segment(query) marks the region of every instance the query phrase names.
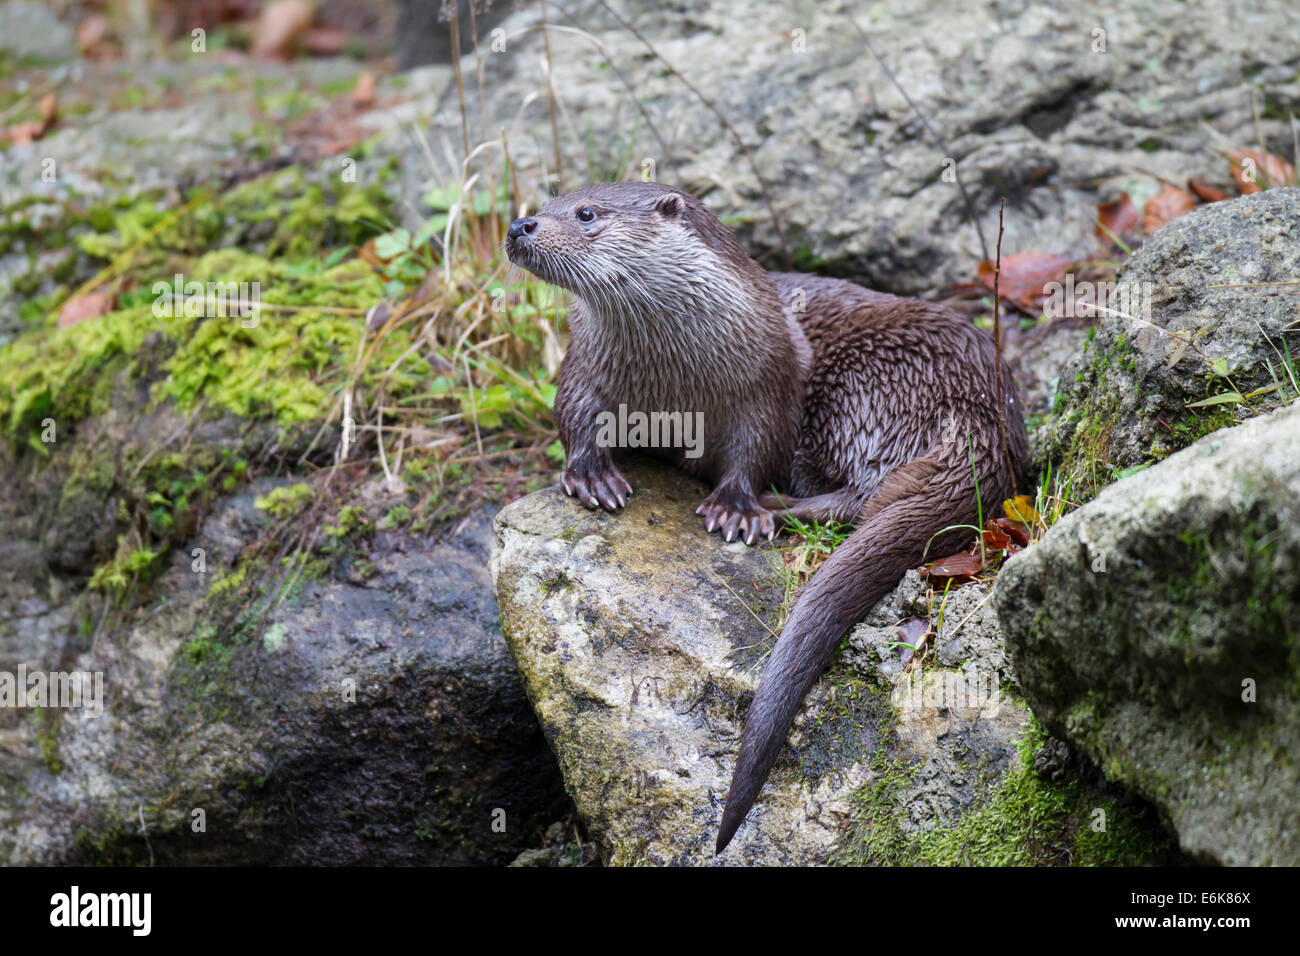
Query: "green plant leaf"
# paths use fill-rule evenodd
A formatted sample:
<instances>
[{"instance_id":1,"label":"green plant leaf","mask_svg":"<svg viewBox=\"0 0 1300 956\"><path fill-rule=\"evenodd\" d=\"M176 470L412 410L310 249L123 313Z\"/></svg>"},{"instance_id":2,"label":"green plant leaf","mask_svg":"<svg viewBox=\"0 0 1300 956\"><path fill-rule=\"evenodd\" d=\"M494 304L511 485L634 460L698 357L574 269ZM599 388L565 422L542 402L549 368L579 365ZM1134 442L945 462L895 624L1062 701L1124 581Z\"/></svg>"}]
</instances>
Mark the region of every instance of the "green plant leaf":
<instances>
[{"instance_id":1,"label":"green plant leaf","mask_svg":"<svg viewBox=\"0 0 1300 956\"><path fill-rule=\"evenodd\" d=\"M1239 403L1243 401L1243 397L1235 391L1230 391L1188 404L1184 407L1191 408L1204 407L1232 403Z\"/></svg>"},{"instance_id":2,"label":"green plant leaf","mask_svg":"<svg viewBox=\"0 0 1300 956\"><path fill-rule=\"evenodd\" d=\"M406 229L401 228L375 238L375 252L381 259L389 259L397 257L410 250L411 246L411 235Z\"/></svg>"}]
</instances>

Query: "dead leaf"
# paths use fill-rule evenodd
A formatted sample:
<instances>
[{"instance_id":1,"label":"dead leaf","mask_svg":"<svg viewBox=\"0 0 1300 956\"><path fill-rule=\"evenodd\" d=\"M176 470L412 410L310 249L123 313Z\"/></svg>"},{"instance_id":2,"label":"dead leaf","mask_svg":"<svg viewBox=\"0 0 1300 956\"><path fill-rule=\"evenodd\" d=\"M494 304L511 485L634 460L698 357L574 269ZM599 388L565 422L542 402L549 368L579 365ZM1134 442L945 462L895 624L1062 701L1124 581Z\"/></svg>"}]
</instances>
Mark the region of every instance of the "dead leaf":
<instances>
[{"instance_id":1,"label":"dead leaf","mask_svg":"<svg viewBox=\"0 0 1300 956\"><path fill-rule=\"evenodd\" d=\"M57 323L60 328L66 328L103 315L112 309L114 293L110 291L104 292L93 292L73 297L65 302L60 311Z\"/></svg>"},{"instance_id":2,"label":"dead leaf","mask_svg":"<svg viewBox=\"0 0 1300 956\"><path fill-rule=\"evenodd\" d=\"M1118 198L1109 202L1098 204L1096 235L1103 243L1112 244L1116 238L1131 234L1137 227L1139 220L1138 212L1128 193L1121 193Z\"/></svg>"},{"instance_id":3,"label":"dead leaf","mask_svg":"<svg viewBox=\"0 0 1300 956\"><path fill-rule=\"evenodd\" d=\"M375 269L382 269L386 263L383 259L379 257L375 250L375 242L373 238L365 243L358 251L358 258Z\"/></svg>"},{"instance_id":4,"label":"dead leaf","mask_svg":"<svg viewBox=\"0 0 1300 956\"><path fill-rule=\"evenodd\" d=\"M1003 500L1002 505L1005 516L1013 521L1019 522L1031 527L1041 521L1041 517L1034 507L1033 499L1026 495L1018 495L1013 498Z\"/></svg>"},{"instance_id":5,"label":"dead leaf","mask_svg":"<svg viewBox=\"0 0 1300 956\"><path fill-rule=\"evenodd\" d=\"M1071 258L1041 253L1023 252L1004 257L1001 262L1001 273L998 285L1001 298L1008 300L1035 314L1042 311L1045 295L1043 287L1052 282L1060 282L1073 262ZM978 278L991 291L994 287L994 263L981 262L978 268Z\"/></svg>"},{"instance_id":6,"label":"dead leaf","mask_svg":"<svg viewBox=\"0 0 1300 956\"><path fill-rule=\"evenodd\" d=\"M47 130L56 122L58 114L57 95L53 92L48 92L40 100L38 106L38 112L44 125L44 129Z\"/></svg>"},{"instance_id":7,"label":"dead leaf","mask_svg":"<svg viewBox=\"0 0 1300 956\"><path fill-rule=\"evenodd\" d=\"M955 580L972 578L984 569L984 564L979 556L968 553L959 553L927 564L921 570L922 576L940 580Z\"/></svg>"},{"instance_id":8,"label":"dead leaf","mask_svg":"<svg viewBox=\"0 0 1300 956\"><path fill-rule=\"evenodd\" d=\"M1005 531L1015 544L1022 548L1029 545L1032 535L1029 526L1022 522L1008 517L993 518L991 523Z\"/></svg>"},{"instance_id":9,"label":"dead leaf","mask_svg":"<svg viewBox=\"0 0 1300 956\"><path fill-rule=\"evenodd\" d=\"M366 326L369 331L374 332L379 330L388 320L392 313L392 307L388 302L382 301L372 306L366 313Z\"/></svg>"},{"instance_id":10,"label":"dead leaf","mask_svg":"<svg viewBox=\"0 0 1300 956\"><path fill-rule=\"evenodd\" d=\"M1281 157L1271 153L1264 153L1255 149L1229 151L1230 169L1241 193L1248 194L1259 192L1268 187L1293 185L1296 181L1296 169Z\"/></svg>"},{"instance_id":11,"label":"dead leaf","mask_svg":"<svg viewBox=\"0 0 1300 956\"><path fill-rule=\"evenodd\" d=\"M903 622L895 631L894 639L899 645L897 652L901 661L906 662L910 660L916 652L923 649L931 629L930 621L924 617Z\"/></svg>"},{"instance_id":12,"label":"dead leaf","mask_svg":"<svg viewBox=\"0 0 1300 956\"><path fill-rule=\"evenodd\" d=\"M252 51L255 56L283 59L289 59L293 48L311 24L314 16L313 5L307 0L273 0L262 9L256 28Z\"/></svg>"},{"instance_id":13,"label":"dead leaf","mask_svg":"<svg viewBox=\"0 0 1300 956\"><path fill-rule=\"evenodd\" d=\"M44 124L39 121L30 121L12 125L3 131L5 137L15 144L21 144L30 143L40 138L44 131Z\"/></svg>"},{"instance_id":14,"label":"dead leaf","mask_svg":"<svg viewBox=\"0 0 1300 956\"><path fill-rule=\"evenodd\" d=\"M375 74L369 71L364 71L358 75L356 83L352 93L352 100L355 106L362 108L370 107L375 100L376 82Z\"/></svg>"},{"instance_id":15,"label":"dead leaf","mask_svg":"<svg viewBox=\"0 0 1300 956\"><path fill-rule=\"evenodd\" d=\"M1191 192L1164 182L1159 193L1148 200L1144 208L1143 217L1143 228L1148 234L1152 234L1168 223L1190 211L1195 207L1195 198Z\"/></svg>"},{"instance_id":16,"label":"dead leaf","mask_svg":"<svg viewBox=\"0 0 1300 956\"><path fill-rule=\"evenodd\" d=\"M41 119L15 124L0 132L13 143L18 144L30 143L43 137L57 120L58 111L56 94L51 92L45 94L38 103L38 112Z\"/></svg>"},{"instance_id":17,"label":"dead leaf","mask_svg":"<svg viewBox=\"0 0 1300 956\"><path fill-rule=\"evenodd\" d=\"M1202 180L1191 178L1187 180L1188 187L1194 194L1207 203L1219 202L1230 198L1230 193Z\"/></svg>"},{"instance_id":18,"label":"dead leaf","mask_svg":"<svg viewBox=\"0 0 1300 956\"><path fill-rule=\"evenodd\" d=\"M986 548L994 550L1004 550L1013 542L1007 530L989 520L986 524L982 534L983 543Z\"/></svg>"}]
</instances>

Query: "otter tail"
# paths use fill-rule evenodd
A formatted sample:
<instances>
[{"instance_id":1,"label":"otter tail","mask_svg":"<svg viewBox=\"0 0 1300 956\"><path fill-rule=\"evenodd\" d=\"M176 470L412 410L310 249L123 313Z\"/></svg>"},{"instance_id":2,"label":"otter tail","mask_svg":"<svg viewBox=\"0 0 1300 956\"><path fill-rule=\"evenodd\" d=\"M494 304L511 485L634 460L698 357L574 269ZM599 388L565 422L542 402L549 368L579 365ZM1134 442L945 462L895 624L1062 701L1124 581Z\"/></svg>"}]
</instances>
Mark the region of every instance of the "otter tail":
<instances>
[{"instance_id":1,"label":"otter tail","mask_svg":"<svg viewBox=\"0 0 1300 956\"><path fill-rule=\"evenodd\" d=\"M719 854L728 844L755 801L781 749L800 704L826 668L842 637L912 568L921 564L932 537L947 527L975 522L976 508L969 470L964 473L933 458L922 458L896 469L884 480L859 517L857 528L818 570L800 594L774 648L745 721L737 761L721 821L716 847ZM929 549L932 556L957 538L970 532L940 534Z\"/></svg>"}]
</instances>

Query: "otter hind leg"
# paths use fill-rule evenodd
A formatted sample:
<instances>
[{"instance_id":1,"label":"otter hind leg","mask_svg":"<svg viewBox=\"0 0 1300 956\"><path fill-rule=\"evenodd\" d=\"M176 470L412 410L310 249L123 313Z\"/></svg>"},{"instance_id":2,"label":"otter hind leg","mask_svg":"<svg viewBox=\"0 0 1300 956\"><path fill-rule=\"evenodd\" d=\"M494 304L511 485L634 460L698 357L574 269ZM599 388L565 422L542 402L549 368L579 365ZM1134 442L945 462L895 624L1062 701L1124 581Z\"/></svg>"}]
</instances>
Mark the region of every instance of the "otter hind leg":
<instances>
[{"instance_id":1,"label":"otter hind leg","mask_svg":"<svg viewBox=\"0 0 1300 956\"><path fill-rule=\"evenodd\" d=\"M866 496L850 488L844 488L833 492L805 498L800 498L767 492L759 496L759 505L772 511L778 520L789 520L826 522L832 520L845 523L853 523L861 510Z\"/></svg>"}]
</instances>

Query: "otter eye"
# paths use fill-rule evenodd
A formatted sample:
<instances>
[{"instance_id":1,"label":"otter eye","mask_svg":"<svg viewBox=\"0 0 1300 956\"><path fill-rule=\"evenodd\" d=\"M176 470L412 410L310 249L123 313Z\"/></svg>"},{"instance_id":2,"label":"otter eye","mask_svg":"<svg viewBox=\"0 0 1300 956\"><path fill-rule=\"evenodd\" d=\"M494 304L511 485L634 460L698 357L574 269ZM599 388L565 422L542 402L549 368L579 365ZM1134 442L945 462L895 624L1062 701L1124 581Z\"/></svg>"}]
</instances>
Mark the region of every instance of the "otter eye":
<instances>
[{"instance_id":1,"label":"otter eye","mask_svg":"<svg viewBox=\"0 0 1300 956\"><path fill-rule=\"evenodd\" d=\"M579 220L583 222L592 222L595 218L595 212L589 207L582 207L577 210L576 215Z\"/></svg>"}]
</instances>

